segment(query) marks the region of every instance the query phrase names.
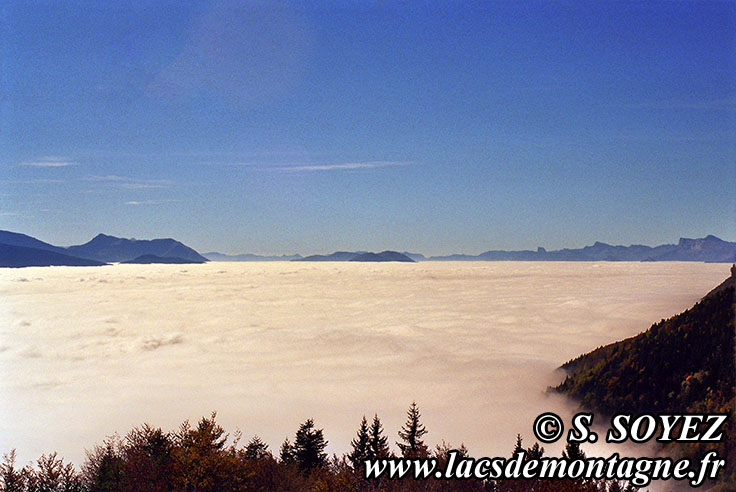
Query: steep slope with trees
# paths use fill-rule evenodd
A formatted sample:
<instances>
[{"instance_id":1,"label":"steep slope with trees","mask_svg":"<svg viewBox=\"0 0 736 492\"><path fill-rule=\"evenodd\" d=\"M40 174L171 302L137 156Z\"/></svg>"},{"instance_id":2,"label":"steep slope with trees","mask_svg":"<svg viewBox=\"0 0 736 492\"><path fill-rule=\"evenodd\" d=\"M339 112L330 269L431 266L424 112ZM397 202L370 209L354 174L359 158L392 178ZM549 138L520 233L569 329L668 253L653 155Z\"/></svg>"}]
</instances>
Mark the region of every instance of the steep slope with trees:
<instances>
[{"instance_id":1,"label":"steep slope with trees","mask_svg":"<svg viewBox=\"0 0 736 492\"><path fill-rule=\"evenodd\" d=\"M685 312L654 324L647 331L636 336L595 350L563 365L569 374L557 390L580 400L582 406L606 413L666 413L671 414L694 413L725 413L730 415L725 431L726 439L715 447L721 456L727 456L728 467L724 479L726 490L736 485L736 440L734 432L736 377L734 341L736 309L734 287L736 280L736 268L732 268L732 276ZM676 454L697 456L714 447L700 444L689 444L668 449Z\"/></svg>"}]
</instances>

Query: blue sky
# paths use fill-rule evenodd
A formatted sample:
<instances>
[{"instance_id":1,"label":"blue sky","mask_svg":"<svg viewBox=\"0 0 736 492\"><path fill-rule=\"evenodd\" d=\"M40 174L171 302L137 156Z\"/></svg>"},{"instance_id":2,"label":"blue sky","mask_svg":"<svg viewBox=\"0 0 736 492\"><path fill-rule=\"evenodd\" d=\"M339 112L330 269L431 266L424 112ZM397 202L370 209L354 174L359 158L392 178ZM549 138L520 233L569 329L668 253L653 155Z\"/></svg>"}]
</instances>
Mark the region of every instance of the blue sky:
<instances>
[{"instance_id":1,"label":"blue sky","mask_svg":"<svg viewBox=\"0 0 736 492\"><path fill-rule=\"evenodd\" d=\"M736 4L732 2L295 2L9 2L0 6L0 228L20 231L59 245L85 242L99 232L136 238L175 237L201 251L276 253L398 249L434 254L505 249L577 247L599 240L619 244L656 244L709 234L736 241Z\"/></svg>"}]
</instances>

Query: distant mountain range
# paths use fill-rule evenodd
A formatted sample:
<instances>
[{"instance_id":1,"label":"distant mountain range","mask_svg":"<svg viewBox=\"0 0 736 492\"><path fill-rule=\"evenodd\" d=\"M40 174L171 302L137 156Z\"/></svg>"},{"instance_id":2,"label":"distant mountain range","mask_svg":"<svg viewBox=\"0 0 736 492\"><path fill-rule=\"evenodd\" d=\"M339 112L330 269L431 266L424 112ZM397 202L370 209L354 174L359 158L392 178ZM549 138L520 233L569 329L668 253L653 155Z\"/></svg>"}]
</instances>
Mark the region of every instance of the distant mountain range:
<instances>
[{"instance_id":1,"label":"distant mountain range","mask_svg":"<svg viewBox=\"0 0 736 492\"><path fill-rule=\"evenodd\" d=\"M578 249L565 249L548 251L541 247L534 251L530 250L512 251L491 250L476 256L468 255L457 255L429 257L428 261L688 261L711 262L736 262L736 242L730 242L724 241L712 235L703 238L695 239L681 238L677 244L668 244L652 247L642 245L620 246L615 246L600 242Z\"/></svg>"},{"instance_id":2,"label":"distant mountain range","mask_svg":"<svg viewBox=\"0 0 736 492\"><path fill-rule=\"evenodd\" d=\"M221 262L237 262L260 261L290 261L300 259L303 257L299 254L291 255L268 256L253 254L249 254L229 255L216 252L209 252L202 255L211 261Z\"/></svg>"},{"instance_id":3,"label":"distant mountain range","mask_svg":"<svg viewBox=\"0 0 736 492\"><path fill-rule=\"evenodd\" d=\"M327 255L311 255L294 261L318 262L329 261L349 261L353 258L359 255L367 253L366 251L350 252L342 251L338 251Z\"/></svg>"},{"instance_id":4,"label":"distant mountain range","mask_svg":"<svg viewBox=\"0 0 736 492\"><path fill-rule=\"evenodd\" d=\"M71 256L49 250L4 244L0 244L0 267L17 267L40 266L100 266L106 263Z\"/></svg>"},{"instance_id":5,"label":"distant mountain range","mask_svg":"<svg viewBox=\"0 0 736 492\"><path fill-rule=\"evenodd\" d=\"M393 251L384 251L380 253L366 252L361 251L357 252L348 252L341 251L326 255L314 255L292 261L319 262L344 261L359 262L414 262L414 260L404 254Z\"/></svg>"},{"instance_id":6,"label":"distant mountain range","mask_svg":"<svg viewBox=\"0 0 736 492\"><path fill-rule=\"evenodd\" d=\"M49 266L97 266L112 262L124 262L148 256L148 262L159 262L170 263L172 258L189 263L203 263L209 261L191 248L173 239L138 240L121 238L100 234L87 243L66 248L53 245L24 234L7 231L0 231L0 267ZM158 257L159 261L151 261Z\"/></svg>"},{"instance_id":7,"label":"distant mountain range","mask_svg":"<svg viewBox=\"0 0 736 492\"><path fill-rule=\"evenodd\" d=\"M378 253L369 252L360 254L350 259L351 262L414 262L416 261L402 253L394 251L387 251L389 250Z\"/></svg>"},{"instance_id":8,"label":"distant mountain range","mask_svg":"<svg viewBox=\"0 0 736 492\"><path fill-rule=\"evenodd\" d=\"M24 234L0 230L0 244L23 247L55 252L61 254L68 254L66 248L54 246L48 243L39 240L33 237Z\"/></svg>"},{"instance_id":9,"label":"distant mountain range","mask_svg":"<svg viewBox=\"0 0 736 492\"><path fill-rule=\"evenodd\" d=\"M681 238L677 244L666 244L652 247L643 245L620 246L597 242L591 246L575 249L547 250L541 247L536 250L520 250L514 251L492 250L476 255L458 254L427 257L419 253L406 252L400 253L393 252L407 257L415 261L687 261L710 262L736 262L736 242L724 241L712 235L703 238L693 239ZM206 253L204 256L213 261L364 261L353 259L370 252L364 251L338 251L330 254L302 257L298 254L289 256L263 256L250 254L234 255L224 255L216 252Z\"/></svg>"},{"instance_id":10,"label":"distant mountain range","mask_svg":"<svg viewBox=\"0 0 736 492\"><path fill-rule=\"evenodd\" d=\"M167 239L141 240L120 238L99 233L95 238L82 245L67 248L68 253L74 256L108 262L118 262L130 260L143 255L154 255L160 257L174 257L199 262L209 261L193 249L173 239Z\"/></svg>"},{"instance_id":11,"label":"distant mountain range","mask_svg":"<svg viewBox=\"0 0 736 492\"><path fill-rule=\"evenodd\" d=\"M422 254L418 253L414 253L403 251L405 252L401 253L417 262L421 261L425 261L429 259L428 258Z\"/></svg>"},{"instance_id":12,"label":"distant mountain range","mask_svg":"<svg viewBox=\"0 0 736 492\"><path fill-rule=\"evenodd\" d=\"M666 244L652 247L643 245L615 246L600 242L577 249L564 249L548 251L544 249L511 251L492 250L476 255L457 254L445 256L426 257L419 253L388 251L377 253L365 251L339 251L326 255L314 255L303 257L298 254L291 255L269 256L250 254L229 255L216 252L202 254L174 239L135 240L100 234L87 243L66 248L53 245L24 234L0 230L0 245L8 246L0 250L0 267L58 265L96 265L111 262L125 262L147 255L162 258L177 258L194 263L202 263L208 261L365 261L374 262L397 261L403 262L422 261L687 261L710 262L736 262L736 242L728 242L711 235L698 239L681 238L677 244ZM15 248L27 248L35 251L20 250ZM61 256L54 256L47 253L55 253ZM79 260L93 261L85 263Z\"/></svg>"},{"instance_id":13,"label":"distant mountain range","mask_svg":"<svg viewBox=\"0 0 736 492\"><path fill-rule=\"evenodd\" d=\"M202 254L211 261L220 262L276 261L401 261L406 262L407 260L397 256L395 260L386 260L391 256L386 254L388 253L406 256L410 259L416 261L426 261L428 258L421 254L407 252L399 253L391 251L385 251L381 253L373 253L366 251L357 251L351 252L343 251L339 251L328 255L313 255L305 257L299 254L277 256L277 255L268 256L253 254L246 254L230 255L217 252L210 252ZM371 259L371 256L364 256L360 259L355 258L363 255L377 255L382 259Z\"/></svg>"},{"instance_id":14,"label":"distant mountain range","mask_svg":"<svg viewBox=\"0 0 736 492\"><path fill-rule=\"evenodd\" d=\"M135 258L135 259L123 261L120 263L129 264L198 264L205 263L202 261L193 260L176 257L162 257L151 254L146 254Z\"/></svg>"}]
</instances>

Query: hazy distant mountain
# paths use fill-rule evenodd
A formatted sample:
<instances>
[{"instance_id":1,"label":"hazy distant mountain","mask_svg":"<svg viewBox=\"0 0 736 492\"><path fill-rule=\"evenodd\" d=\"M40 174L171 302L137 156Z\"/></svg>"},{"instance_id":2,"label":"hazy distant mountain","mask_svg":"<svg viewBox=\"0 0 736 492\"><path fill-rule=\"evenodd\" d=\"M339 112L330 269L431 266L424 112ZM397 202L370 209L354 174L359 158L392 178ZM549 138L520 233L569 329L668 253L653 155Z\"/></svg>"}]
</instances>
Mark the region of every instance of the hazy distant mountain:
<instances>
[{"instance_id":1,"label":"hazy distant mountain","mask_svg":"<svg viewBox=\"0 0 736 492\"><path fill-rule=\"evenodd\" d=\"M0 267L19 267L42 266L100 266L106 264L98 261L80 258L60 253L46 249L42 249L11 245L7 244L0 244Z\"/></svg>"},{"instance_id":2,"label":"hazy distant mountain","mask_svg":"<svg viewBox=\"0 0 736 492\"><path fill-rule=\"evenodd\" d=\"M393 251L384 251L380 253L376 253L364 251L351 252L340 251L327 255L313 255L292 261L325 262L340 261L375 262L387 262L391 261L408 262L414 262L414 260L404 254Z\"/></svg>"},{"instance_id":3,"label":"hazy distant mountain","mask_svg":"<svg viewBox=\"0 0 736 492\"><path fill-rule=\"evenodd\" d=\"M536 251L528 250L513 251L491 250L476 256L462 255L437 256L429 258L430 261L690 261L713 262L736 262L736 242L727 242L709 234L706 238L698 239L681 238L677 245L668 244L652 247L642 245L616 246L600 242L578 249L565 249L548 251L540 247Z\"/></svg>"},{"instance_id":4,"label":"hazy distant mountain","mask_svg":"<svg viewBox=\"0 0 736 492\"><path fill-rule=\"evenodd\" d=\"M736 242L724 241L712 235L698 239L681 238L677 244L666 244L653 247L642 245L622 246L596 242L592 245L576 249L564 249L548 251L541 247L536 250L520 250L514 251L492 250L476 255L457 254L441 256L426 257L419 253L385 251L377 254L364 251L338 251L328 255L313 255L305 257L298 255L265 256L252 254L228 255L216 252L205 253L204 257L191 248L173 239L138 240L121 238L100 234L85 244L64 248L52 245L23 234L0 230L0 243L12 246L27 247L102 262L114 262L131 260L144 255L154 255L160 257L173 257L195 262L214 261L407 261L403 259L387 259L386 253L400 255L415 261L675 261L736 262ZM360 255L366 255L363 259L355 260Z\"/></svg>"},{"instance_id":5,"label":"hazy distant mountain","mask_svg":"<svg viewBox=\"0 0 736 492\"><path fill-rule=\"evenodd\" d=\"M414 253L405 251L402 254L414 260L415 261L426 261L427 257L422 254L418 253Z\"/></svg>"},{"instance_id":6,"label":"hazy distant mountain","mask_svg":"<svg viewBox=\"0 0 736 492\"><path fill-rule=\"evenodd\" d=\"M375 253L369 252L357 255L350 259L351 262L414 262L416 261L403 254L393 251L384 251L380 253Z\"/></svg>"},{"instance_id":7,"label":"hazy distant mountain","mask_svg":"<svg viewBox=\"0 0 736 492\"><path fill-rule=\"evenodd\" d=\"M27 235L4 230L0 230L0 243L8 245L39 249L40 250L53 251L62 254L68 254L65 248L60 247L49 244Z\"/></svg>"},{"instance_id":8,"label":"hazy distant mountain","mask_svg":"<svg viewBox=\"0 0 736 492\"><path fill-rule=\"evenodd\" d=\"M353 258L357 256L368 252L365 251L353 252L338 251L328 255L313 255L301 258L293 261L349 261Z\"/></svg>"},{"instance_id":9,"label":"hazy distant mountain","mask_svg":"<svg viewBox=\"0 0 736 492\"><path fill-rule=\"evenodd\" d=\"M450 254L452 255L434 256L427 258L427 261L481 261L484 259L477 255L455 254Z\"/></svg>"},{"instance_id":10,"label":"hazy distant mountain","mask_svg":"<svg viewBox=\"0 0 736 492\"><path fill-rule=\"evenodd\" d=\"M519 251L488 251L479 255L479 259L490 261L502 261L506 260L521 261L642 261L657 257L673 249L673 245L658 246L654 248L640 245L622 246L614 246L601 242L597 242L593 245L577 249L565 249L549 251L539 247L536 251L527 250Z\"/></svg>"},{"instance_id":11,"label":"hazy distant mountain","mask_svg":"<svg viewBox=\"0 0 736 492\"><path fill-rule=\"evenodd\" d=\"M5 266L79 265L100 265L110 262L130 260L145 255L154 255L158 257L180 258L188 262L204 262L208 260L192 249L173 239L138 240L121 238L100 234L87 243L66 248L55 246L24 234L7 231L0 231L0 243L9 247L3 249L0 255L0 265ZM43 255L38 251L55 253L61 256ZM34 250L28 251L11 249L10 246Z\"/></svg>"},{"instance_id":12,"label":"hazy distant mountain","mask_svg":"<svg viewBox=\"0 0 736 492\"><path fill-rule=\"evenodd\" d=\"M143 240L121 238L100 234L85 244L67 248L68 253L80 257L109 262L118 262L133 259L143 255L153 255L161 257L171 257L200 262L204 262L208 260L193 249L173 239L165 239Z\"/></svg>"},{"instance_id":13,"label":"hazy distant mountain","mask_svg":"<svg viewBox=\"0 0 736 492\"><path fill-rule=\"evenodd\" d=\"M150 254L142 255L134 259L121 262L127 264L200 264L205 262L203 261L192 260L176 257L162 257Z\"/></svg>"},{"instance_id":14,"label":"hazy distant mountain","mask_svg":"<svg viewBox=\"0 0 736 492\"><path fill-rule=\"evenodd\" d=\"M732 262L736 261L736 243L724 241L712 235L709 235L704 238L695 239L681 238L676 247L655 258L655 261L692 261L715 262Z\"/></svg>"},{"instance_id":15,"label":"hazy distant mountain","mask_svg":"<svg viewBox=\"0 0 736 492\"><path fill-rule=\"evenodd\" d=\"M211 261L220 262L236 262L259 261L290 261L300 259L303 257L298 254L293 255L267 256L252 254L229 255L216 252L209 252L202 255Z\"/></svg>"}]
</instances>

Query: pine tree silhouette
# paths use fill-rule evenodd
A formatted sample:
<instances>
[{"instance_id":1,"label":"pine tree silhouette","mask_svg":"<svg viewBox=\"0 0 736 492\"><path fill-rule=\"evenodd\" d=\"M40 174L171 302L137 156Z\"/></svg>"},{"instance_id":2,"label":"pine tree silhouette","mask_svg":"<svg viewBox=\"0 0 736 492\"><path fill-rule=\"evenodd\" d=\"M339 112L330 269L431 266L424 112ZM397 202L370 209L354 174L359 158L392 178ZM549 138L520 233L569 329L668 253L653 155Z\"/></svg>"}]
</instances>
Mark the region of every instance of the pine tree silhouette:
<instances>
[{"instance_id":1,"label":"pine tree silhouette","mask_svg":"<svg viewBox=\"0 0 736 492\"><path fill-rule=\"evenodd\" d=\"M516 443L512 453L512 457L516 456L520 452L524 451L523 443L521 435L517 433L516 439Z\"/></svg>"},{"instance_id":2,"label":"pine tree silhouette","mask_svg":"<svg viewBox=\"0 0 736 492\"><path fill-rule=\"evenodd\" d=\"M247 445L245 449L245 455L246 459L259 460L267 457L271 454L268 450L268 447L256 434Z\"/></svg>"},{"instance_id":3,"label":"pine tree silhouette","mask_svg":"<svg viewBox=\"0 0 736 492\"><path fill-rule=\"evenodd\" d=\"M585 454L580 447L580 444L576 442L568 442L563 453L563 457L570 460L582 460L586 458Z\"/></svg>"},{"instance_id":4,"label":"pine tree silhouette","mask_svg":"<svg viewBox=\"0 0 736 492\"><path fill-rule=\"evenodd\" d=\"M544 448L540 446L538 442L535 442L533 446L528 449L526 453L527 460L538 460L542 458L544 454Z\"/></svg>"},{"instance_id":5,"label":"pine tree silhouette","mask_svg":"<svg viewBox=\"0 0 736 492\"><path fill-rule=\"evenodd\" d=\"M389 455L388 438L383 435L383 428L379 418L375 413L370 429L370 435L369 458L374 459L387 458Z\"/></svg>"},{"instance_id":6,"label":"pine tree silhouette","mask_svg":"<svg viewBox=\"0 0 736 492\"><path fill-rule=\"evenodd\" d=\"M361 472L364 468L364 463L370 456L370 439L368 423L365 416L363 416L356 438L351 441L352 451L348 454L348 458L356 472Z\"/></svg>"},{"instance_id":7,"label":"pine tree silhouette","mask_svg":"<svg viewBox=\"0 0 736 492\"><path fill-rule=\"evenodd\" d=\"M324 439L323 429L315 429L313 419L307 419L300 427L296 434L293 450L294 456L301 469L307 471L324 466L327 462L327 456L324 450L328 442Z\"/></svg>"},{"instance_id":8,"label":"pine tree silhouette","mask_svg":"<svg viewBox=\"0 0 736 492\"><path fill-rule=\"evenodd\" d=\"M420 421L421 415L415 401L412 403L407 413L407 421L398 433L399 436L403 442L396 442L402 452L402 455L406 458L422 458L427 456L427 447L421 438L428 432Z\"/></svg>"},{"instance_id":9,"label":"pine tree silhouette","mask_svg":"<svg viewBox=\"0 0 736 492\"><path fill-rule=\"evenodd\" d=\"M287 465L295 462L294 449L290 442L286 437L280 448L279 454L279 458L282 463Z\"/></svg>"}]
</instances>

